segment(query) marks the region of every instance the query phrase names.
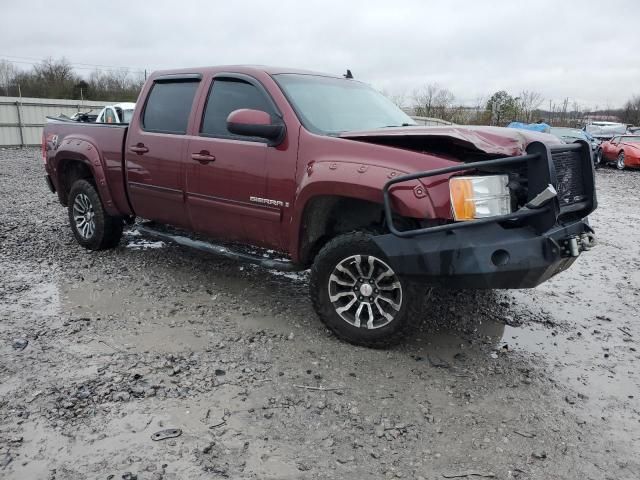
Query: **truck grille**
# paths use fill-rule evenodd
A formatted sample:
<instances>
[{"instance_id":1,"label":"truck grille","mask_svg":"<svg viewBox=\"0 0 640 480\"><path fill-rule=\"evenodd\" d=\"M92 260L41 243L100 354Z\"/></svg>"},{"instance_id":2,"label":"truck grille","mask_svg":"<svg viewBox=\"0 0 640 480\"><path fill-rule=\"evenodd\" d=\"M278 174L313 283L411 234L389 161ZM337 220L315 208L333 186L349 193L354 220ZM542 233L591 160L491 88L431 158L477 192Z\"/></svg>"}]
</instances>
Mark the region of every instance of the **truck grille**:
<instances>
[{"instance_id":1,"label":"truck grille","mask_svg":"<svg viewBox=\"0 0 640 480\"><path fill-rule=\"evenodd\" d=\"M583 170L584 166L580 156L580 151L564 151L552 153L552 157L556 172L558 197L561 207L571 205L582 201L587 198L585 188Z\"/></svg>"}]
</instances>

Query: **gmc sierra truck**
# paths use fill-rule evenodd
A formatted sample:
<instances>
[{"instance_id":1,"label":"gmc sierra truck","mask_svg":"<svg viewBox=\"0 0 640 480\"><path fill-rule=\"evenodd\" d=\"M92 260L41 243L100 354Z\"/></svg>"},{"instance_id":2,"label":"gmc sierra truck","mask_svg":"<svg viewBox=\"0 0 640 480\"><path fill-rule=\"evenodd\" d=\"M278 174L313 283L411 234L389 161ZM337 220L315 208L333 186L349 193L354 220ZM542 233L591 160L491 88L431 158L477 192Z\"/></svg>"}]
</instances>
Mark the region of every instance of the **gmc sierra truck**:
<instances>
[{"instance_id":1,"label":"gmc sierra truck","mask_svg":"<svg viewBox=\"0 0 640 480\"><path fill-rule=\"evenodd\" d=\"M369 86L350 78L278 68L225 66L154 72L144 86L129 124L96 124L50 119L43 132L43 154L48 185L67 209L71 228L79 244L92 251L117 247L125 225L135 222L143 233L215 253L284 270L310 269L310 293L317 315L338 337L359 345L378 347L395 343L428 313L421 309L428 286L463 288L532 288L569 267L595 240L586 216L596 208L594 173L587 142L565 144L552 135L494 127L418 127L406 114ZM250 254L243 244L281 252L278 260Z\"/></svg>"}]
</instances>

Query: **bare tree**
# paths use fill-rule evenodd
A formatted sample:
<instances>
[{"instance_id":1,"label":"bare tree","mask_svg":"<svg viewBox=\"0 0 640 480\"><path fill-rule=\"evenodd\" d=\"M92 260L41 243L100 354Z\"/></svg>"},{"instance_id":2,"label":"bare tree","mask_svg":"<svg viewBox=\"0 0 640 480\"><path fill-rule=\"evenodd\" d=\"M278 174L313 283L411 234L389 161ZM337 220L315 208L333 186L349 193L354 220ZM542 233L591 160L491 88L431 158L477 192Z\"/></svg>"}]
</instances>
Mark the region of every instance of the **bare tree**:
<instances>
[{"instance_id":1,"label":"bare tree","mask_svg":"<svg viewBox=\"0 0 640 480\"><path fill-rule=\"evenodd\" d=\"M5 60L0 60L0 88L2 88L6 96L9 96L9 90L14 82L17 72L17 71L13 63Z\"/></svg>"},{"instance_id":2,"label":"bare tree","mask_svg":"<svg viewBox=\"0 0 640 480\"><path fill-rule=\"evenodd\" d=\"M407 106L406 104L407 94L403 91L397 91L394 93L386 89L381 89L381 93L396 105L400 108L403 108Z\"/></svg>"},{"instance_id":3,"label":"bare tree","mask_svg":"<svg viewBox=\"0 0 640 480\"><path fill-rule=\"evenodd\" d=\"M567 126L567 117L569 101L569 98L565 98L562 103L560 120L560 124L563 126Z\"/></svg>"},{"instance_id":4,"label":"bare tree","mask_svg":"<svg viewBox=\"0 0 640 480\"><path fill-rule=\"evenodd\" d=\"M626 102L621 117L623 122L637 126L640 125L640 95L636 95Z\"/></svg>"},{"instance_id":5,"label":"bare tree","mask_svg":"<svg viewBox=\"0 0 640 480\"><path fill-rule=\"evenodd\" d=\"M530 123L534 121L533 116L534 112L539 109L543 102L543 98L541 93L533 91L524 90L520 92L518 98L518 104L517 108L519 113L520 119L526 123Z\"/></svg>"},{"instance_id":6,"label":"bare tree","mask_svg":"<svg viewBox=\"0 0 640 480\"><path fill-rule=\"evenodd\" d=\"M429 84L414 91L413 96L415 114L419 116L434 117L449 120L452 114L451 109L455 97L451 91L436 84Z\"/></svg>"}]
</instances>

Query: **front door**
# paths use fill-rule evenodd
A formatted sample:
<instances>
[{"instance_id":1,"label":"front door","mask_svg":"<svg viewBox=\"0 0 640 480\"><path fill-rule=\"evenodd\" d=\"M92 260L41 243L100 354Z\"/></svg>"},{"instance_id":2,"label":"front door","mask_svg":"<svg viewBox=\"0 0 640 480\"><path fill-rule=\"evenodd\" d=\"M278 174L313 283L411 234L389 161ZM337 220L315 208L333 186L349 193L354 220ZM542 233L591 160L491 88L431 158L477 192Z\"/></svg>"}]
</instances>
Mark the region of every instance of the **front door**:
<instances>
[{"instance_id":1,"label":"front door","mask_svg":"<svg viewBox=\"0 0 640 480\"><path fill-rule=\"evenodd\" d=\"M603 159L608 161L612 161L616 159L617 153L617 145L620 140L620 137L614 137L609 141L604 143L603 148Z\"/></svg>"},{"instance_id":2,"label":"front door","mask_svg":"<svg viewBox=\"0 0 640 480\"><path fill-rule=\"evenodd\" d=\"M237 136L227 130L226 119L232 111L244 108L260 110L275 116L275 106L259 84L236 78L214 76L203 111L201 123L197 134L189 138L186 156L186 188L187 208L193 229L219 238L274 248L281 247L280 223L284 201L281 206L274 198L272 202L265 198L267 190L269 147L264 139Z\"/></svg>"}]
</instances>

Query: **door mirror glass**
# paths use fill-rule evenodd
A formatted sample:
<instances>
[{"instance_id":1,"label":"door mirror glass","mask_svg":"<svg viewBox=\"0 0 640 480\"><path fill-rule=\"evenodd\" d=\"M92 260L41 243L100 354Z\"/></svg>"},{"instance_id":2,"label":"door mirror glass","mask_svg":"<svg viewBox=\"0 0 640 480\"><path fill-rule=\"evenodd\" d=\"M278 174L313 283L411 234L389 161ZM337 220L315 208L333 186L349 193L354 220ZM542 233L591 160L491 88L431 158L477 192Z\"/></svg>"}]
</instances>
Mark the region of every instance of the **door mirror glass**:
<instances>
[{"instance_id":1,"label":"door mirror glass","mask_svg":"<svg viewBox=\"0 0 640 480\"><path fill-rule=\"evenodd\" d=\"M281 123L273 123L271 115L264 111L251 109L239 109L231 112L228 116L226 121L228 131L233 134L243 136L264 138L270 140L270 145L276 145L284 138L285 126Z\"/></svg>"}]
</instances>

